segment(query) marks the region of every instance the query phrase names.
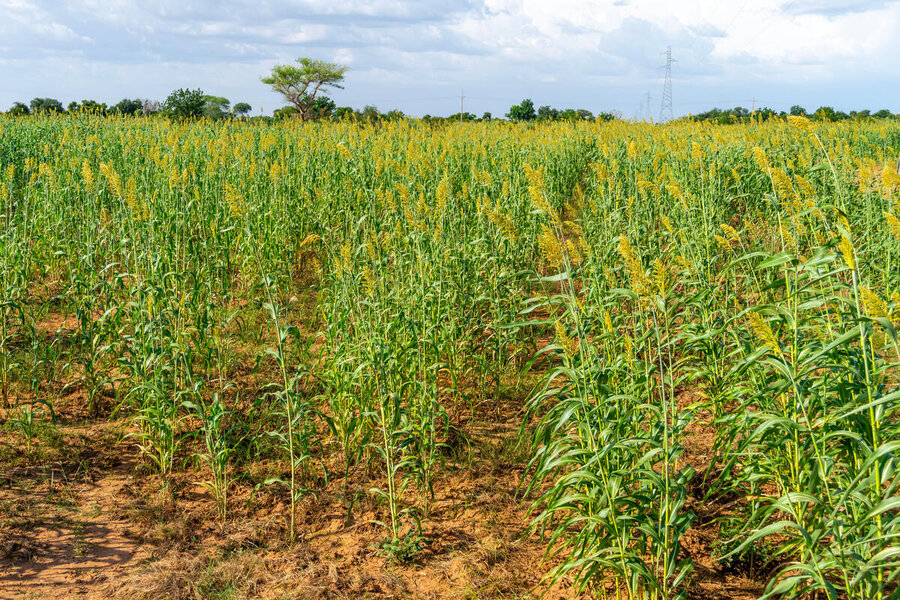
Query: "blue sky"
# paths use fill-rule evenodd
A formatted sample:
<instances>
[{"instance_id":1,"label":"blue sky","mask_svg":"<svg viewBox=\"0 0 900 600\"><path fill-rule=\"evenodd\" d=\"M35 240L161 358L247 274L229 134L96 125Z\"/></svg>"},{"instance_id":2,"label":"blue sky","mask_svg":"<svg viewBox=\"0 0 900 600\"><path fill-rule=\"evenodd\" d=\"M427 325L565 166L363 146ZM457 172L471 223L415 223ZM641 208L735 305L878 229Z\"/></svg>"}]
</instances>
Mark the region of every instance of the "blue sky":
<instances>
[{"instance_id":1,"label":"blue sky","mask_svg":"<svg viewBox=\"0 0 900 600\"><path fill-rule=\"evenodd\" d=\"M900 113L900 0L695 0L457 0L404 2L399 0L200 1L192 0L0 0L0 110L35 97L54 97L66 103L87 98L113 103L127 96L162 100L175 88L188 87L252 104L254 115L281 107L281 100L258 80L273 66L304 55L349 64L345 88L330 94L339 105L397 108L414 115L445 115L458 111L460 90L464 90L466 111L503 115L511 105L528 96L538 105L620 111L625 117L659 117L665 48L673 46L673 108L678 115L714 107L765 105L781 110L798 103L812 109L824 103L843 110L887 108Z\"/></svg>"}]
</instances>

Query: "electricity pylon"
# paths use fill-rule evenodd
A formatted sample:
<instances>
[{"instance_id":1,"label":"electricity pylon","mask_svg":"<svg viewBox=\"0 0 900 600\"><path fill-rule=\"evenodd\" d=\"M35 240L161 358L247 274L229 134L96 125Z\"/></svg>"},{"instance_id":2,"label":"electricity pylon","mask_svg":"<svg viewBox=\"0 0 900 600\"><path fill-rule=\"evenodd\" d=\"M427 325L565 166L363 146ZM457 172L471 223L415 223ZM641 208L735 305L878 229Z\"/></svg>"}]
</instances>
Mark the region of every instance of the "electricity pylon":
<instances>
[{"instance_id":1,"label":"electricity pylon","mask_svg":"<svg viewBox=\"0 0 900 600\"><path fill-rule=\"evenodd\" d=\"M666 69L664 86L660 112L660 122L665 122L674 119L674 115L672 97L672 78L671 74L672 68L672 62L678 62L672 59L672 49L669 45L666 52Z\"/></svg>"}]
</instances>

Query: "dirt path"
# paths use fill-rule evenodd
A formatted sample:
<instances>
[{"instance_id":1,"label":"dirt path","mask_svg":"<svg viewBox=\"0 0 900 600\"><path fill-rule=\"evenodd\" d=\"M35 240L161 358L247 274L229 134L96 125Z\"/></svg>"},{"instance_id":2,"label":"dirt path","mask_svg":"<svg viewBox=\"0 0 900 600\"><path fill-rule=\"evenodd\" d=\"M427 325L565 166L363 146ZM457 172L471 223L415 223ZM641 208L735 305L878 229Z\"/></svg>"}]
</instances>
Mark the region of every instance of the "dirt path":
<instances>
[{"instance_id":1,"label":"dirt path","mask_svg":"<svg viewBox=\"0 0 900 600\"><path fill-rule=\"evenodd\" d=\"M102 583L126 572L147 554L131 536L129 523L123 519L118 508L117 495L130 480L133 464L125 463L93 482L60 482L56 473L41 476L39 480L32 478L19 479L0 491L0 504L4 509L4 517L0 523L0 596L3 600L21 598L106 598L107 594L99 592Z\"/></svg>"}]
</instances>

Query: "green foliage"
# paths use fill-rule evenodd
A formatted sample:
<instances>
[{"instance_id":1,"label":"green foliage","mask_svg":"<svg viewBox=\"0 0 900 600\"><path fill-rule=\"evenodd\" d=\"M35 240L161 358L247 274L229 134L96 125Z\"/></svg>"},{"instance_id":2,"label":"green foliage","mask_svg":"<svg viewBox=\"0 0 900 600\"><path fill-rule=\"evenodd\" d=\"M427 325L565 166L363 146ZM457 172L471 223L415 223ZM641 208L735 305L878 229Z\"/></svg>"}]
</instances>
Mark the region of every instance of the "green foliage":
<instances>
[{"instance_id":1,"label":"green foliage","mask_svg":"<svg viewBox=\"0 0 900 600\"><path fill-rule=\"evenodd\" d=\"M788 115L793 116L807 117L813 120L823 122L833 122L851 119L857 120L864 119L890 119L896 117L889 110L882 110L873 114L870 110L852 111L849 114L841 111L836 111L833 107L827 106L820 107L811 114L803 107L799 105L793 105L787 113L783 111L779 112L767 107L759 108L752 111L746 108L738 107L723 110L716 108L691 116L693 120L710 121L720 124L732 124L751 121L784 120Z\"/></svg>"},{"instance_id":2,"label":"green foliage","mask_svg":"<svg viewBox=\"0 0 900 600\"><path fill-rule=\"evenodd\" d=\"M227 98L208 95L204 95L203 98L205 104L202 111L204 117L214 120L224 118L229 114L230 108L230 102Z\"/></svg>"},{"instance_id":3,"label":"green foliage","mask_svg":"<svg viewBox=\"0 0 900 600\"><path fill-rule=\"evenodd\" d=\"M449 121L454 121L458 122L463 121L476 121L477 119L476 115L472 113L466 112L461 113L463 114L457 113L448 116L447 119Z\"/></svg>"},{"instance_id":4,"label":"green foliage","mask_svg":"<svg viewBox=\"0 0 900 600\"><path fill-rule=\"evenodd\" d=\"M506 116L513 121L534 121L537 117L534 106L533 101L529 99L525 99L520 104L511 106Z\"/></svg>"},{"instance_id":5,"label":"green foliage","mask_svg":"<svg viewBox=\"0 0 900 600\"><path fill-rule=\"evenodd\" d=\"M330 98L326 96L319 96L311 103L310 108L311 118L315 120L330 118L336 107L335 102Z\"/></svg>"},{"instance_id":6,"label":"green foliage","mask_svg":"<svg viewBox=\"0 0 900 600\"><path fill-rule=\"evenodd\" d=\"M29 106L21 102L15 102L11 108L9 109L8 114L12 116L18 116L29 115L30 111Z\"/></svg>"},{"instance_id":7,"label":"green foliage","mask_svg":"<svg viewBox=\"0 0 900 600\"><path fill-rule=\"evenodd\" d=\"M32 99L30 103L31 113L62 113L66 111L59 100L52 98L36 98Z\"/></svg>"},{"instance_id":8,"label":"green foliage","mask_svg":"<svg viewBox=\"0 0 900 600\"><path fill-rule=\"evenodd\" d=\"M42 427L46 426L48 419L51 424L55 423L55 414L50 403L44 400L40 400L21 405L17 409L8 420L8 426L13 430L17 430L22 434L26 441L26 452L30 454L32 449L32 443L34 438Z\"/></svg>"},{"instance_id":9,"label":"green foliage","mask_svg":"<svg viewBox=\"0 0 900 600\"><path fill-rule=\"evenodd\" d=\"M196 455L210 470L211 477L201 483L215 497L218 516L223 521L227 518L228 498L228 490L232 483L232 477L229 471L229 464L236 444L241 442L232 434L239 429L228 423L231 417L231 412L224 405L219 394L214 393L211 403L203 400L202 395L198 395L195 401L185 401L184 407L193 412L200 422L205 451Z\"/></svg>"},{"instance_id":10,"label":"green foliage","mask_svg":"<svg viewBox=\"0 0 900 600\"><path fill-rule=\"evenodd\" d=\"M300 118L305 121L320 117L324 106L316 104L319 92L332 88L343 89L341 84L347 70L346 66L306 57L295 59L299 66L289 65L275 65L268 76L261 78L261 82L272 86L273 90L283 96L284 100L296 109Z\"/></svg>"},{"instance_id":11,"label":"green foliage","mask_svg":"<svg viewBox=\"0 0 900 600\"><path fill-rule=\"evenodd\" d=\"M207 106L207 101L203 91L199 89L191 90L182 88L174 91L169 95L161 107L164 114L177 119L184 119L197 118L203 115L204 111Z\"/></svg>"},{"instance_id":12,"label":"green foliage","mask_svg":"<svg viewBox=\"0 0 900 600\"><path fill-rule=\"evenodd\" d=\"M100 417L113 399L148 467L167 480L195 455L221 517L227 517L235 479L269 482L294 514L300 501L334 483L350 524L365 493L385 538L381 550L395 562L420 557L444 478L467 438L495 424L487 414L527 400L521 426L529 462L519 495L532 506L532 531L544 534L554 576L597 596L670 599L698 593L685 538L715 530L709 519L725 514L718 561L767 583L769 596L889 600L896 595L900 492L896 323L900 317L896 157L900 128L891 120L745 122L728 127L688 121L657 126L619 121L509 124L390 121L373 108L373 124L141 119L87 114L0 118L0 383L4 409L56 394L83 399L84 408ZM36 404L30 414L13 407L14 439L27 439L46 417ZM511 466L520 456L503 442L488 451ZM307 532L298 518L286 526L293 541ZM246 469L249 457L264 457L264 474Z\"/></svg>"},{"instance_id":13,"label":"green foliage","mask_svg":"<svg viewBox=\"0 0 900 600\"><path fill-rule=\"evenodd\" d=\"M390 538L384 538L377 546L376 552L386 558L388 562L395 564L405 564L413 561L416 557L431 541L423 536L420 522L416 519L412 525L398 537Z\"/></svg>"},{"instance_id":14,"label":"green foliage","mask_svg":"<svg viewBox=\"0 0 900 600\"><path fill-rule=\"evenodd\" d=\"M100 103L93 100L83 100L78 110L85 113L103 115L107 113L107 107L106 103Z\"/></svg>"},{"instance_id":15,"label":"green foliage","mask_svg":"<svg viewBox=\"0 0 900 600\"><path fill-rule=\"evenodd\" d=\"M135 115L142 111L143 105L142 101L138 99L128 99L126 98L121 100L112 108L112 112L125 115Z\"/></svg>"}]
</instances>

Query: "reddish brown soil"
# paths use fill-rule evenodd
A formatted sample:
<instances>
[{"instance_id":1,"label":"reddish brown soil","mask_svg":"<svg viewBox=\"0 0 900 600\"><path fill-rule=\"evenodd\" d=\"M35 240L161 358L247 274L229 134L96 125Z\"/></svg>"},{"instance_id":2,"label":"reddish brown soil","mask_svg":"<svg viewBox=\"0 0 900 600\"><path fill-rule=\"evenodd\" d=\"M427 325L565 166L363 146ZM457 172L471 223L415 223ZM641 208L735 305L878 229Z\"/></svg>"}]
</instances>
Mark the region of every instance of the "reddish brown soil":
<instances>
[{"instance_id":1,"label":"reddish brown soil","mask_svg":"<svg viewBox=\"0 0 900 600\"><path fill-rule=\"evenodd\" d=\"M93 482L70 482L55 480L56 473L44 477L40 483L26 479L29 488L13 486L0 492L0 500L6 509L6 517L0 525L0 598L81 598L96 597L100 584L121 577L149 554L134 537L132 524L115 513L118 493L130 477L133 465L123 464Z\"/></svg>"},{"instance_id":2,"label":"reddish brown soil","mask_svg":"<svg viewBox=\"0 0 900 600\"><path fill-rule=\"evenodd\" d=\"M430 542L409 565L391 565L375 551L386 530L373 522L385 518L384 508L363 492L347 524L342 480L302 499L297 513L299 538L292 548L286 544L287 500L278 490L263 487L248 504L251 490L236 485L230 500L231 514L225 523L218 522L210 495L195 482L204 474L194 471L177 472L167 487L138 467L134 448L128 441L113 443L108 431L114 424L78 431L83 446L92 435L105 440L77 474L62 460L58 472L38 464L13 470L0 488L0 598L172 598L538 598L571 598L577 595L566 578L549 589L543 577L553 565L543 561L544 541L526 533L528 503L516 496L525 458L514 446L519 414L509 406L469 427L470 445L447 459L434 487L436 494L424 532ZM716 524L704 523L694 526L684 538L684 550L695 562L691 598L752 599L761 594L760 584L724 572L711 557L711 545L717 534ZM713 431L700 421L688 432L686 459L700 469L708 463ZM359 491L379 485L378 473L355 475L352 488ZM691 508L700 514L706 509L695 499Z\"/></svg>"},{"instance_id":3,"label":"reddish brown soil","mask_svg":"<svg viewBox=\"0 0 900 600\"><path fill-rule=\"evenodd\" d=\"M296 515L298 539L292 546L286 542L289 504L284 490L271 486L258 489L241 479L230 490L228 519L219 521L211 495L197 483L207 475L188 459L190 448L185 447L175 472L165 484L141 463L132 439L125 436L129 423L86 414L84 390L58 383L55 387L59 426L38 436L30 453L18 433L0 440L0 600L35 598L127 599L352 598L462 599L467 598L579 598L568 577L550 585L545 576L554 564L543 559L547 541L527 532L529 502L517 494L528 455L515 444L521 420L521 400L489 399L480 405L472 422L466 408L453 417L467 441L458 441L439 468L434 483L435 496L423 525L428 544L408 564L390 564L376 551L387 530L376 521L387 521L387 508L366 490L385 485L377 455L351 475L349 490L356 499L348 522L344 480L309 482L314 491L300 501ZM683 539L683 551L696 563L689 594L694 599L749 600L762 594L761 584L724 569L713 557L713 544L720 537L716 518L730 510L727 501L707 500L702 484L696 485L687 504L699 517ZM702 414L686 433L684 460L698 471L697 482L711 463L714 431ZM264 377L237 360L228 375L243 389L258 389ZM258 482L277 472L280 466L263 461L240 467ZM40 330L51 337L78 324L60 317L42 322ZM614 598L616 593L599 591L585 597ZM678 398L682 408L693 401L689 393ZM411 488L407 499L422 497ZM100 409L109 411L111 398Z\"/></svg>"}]
</instances>

